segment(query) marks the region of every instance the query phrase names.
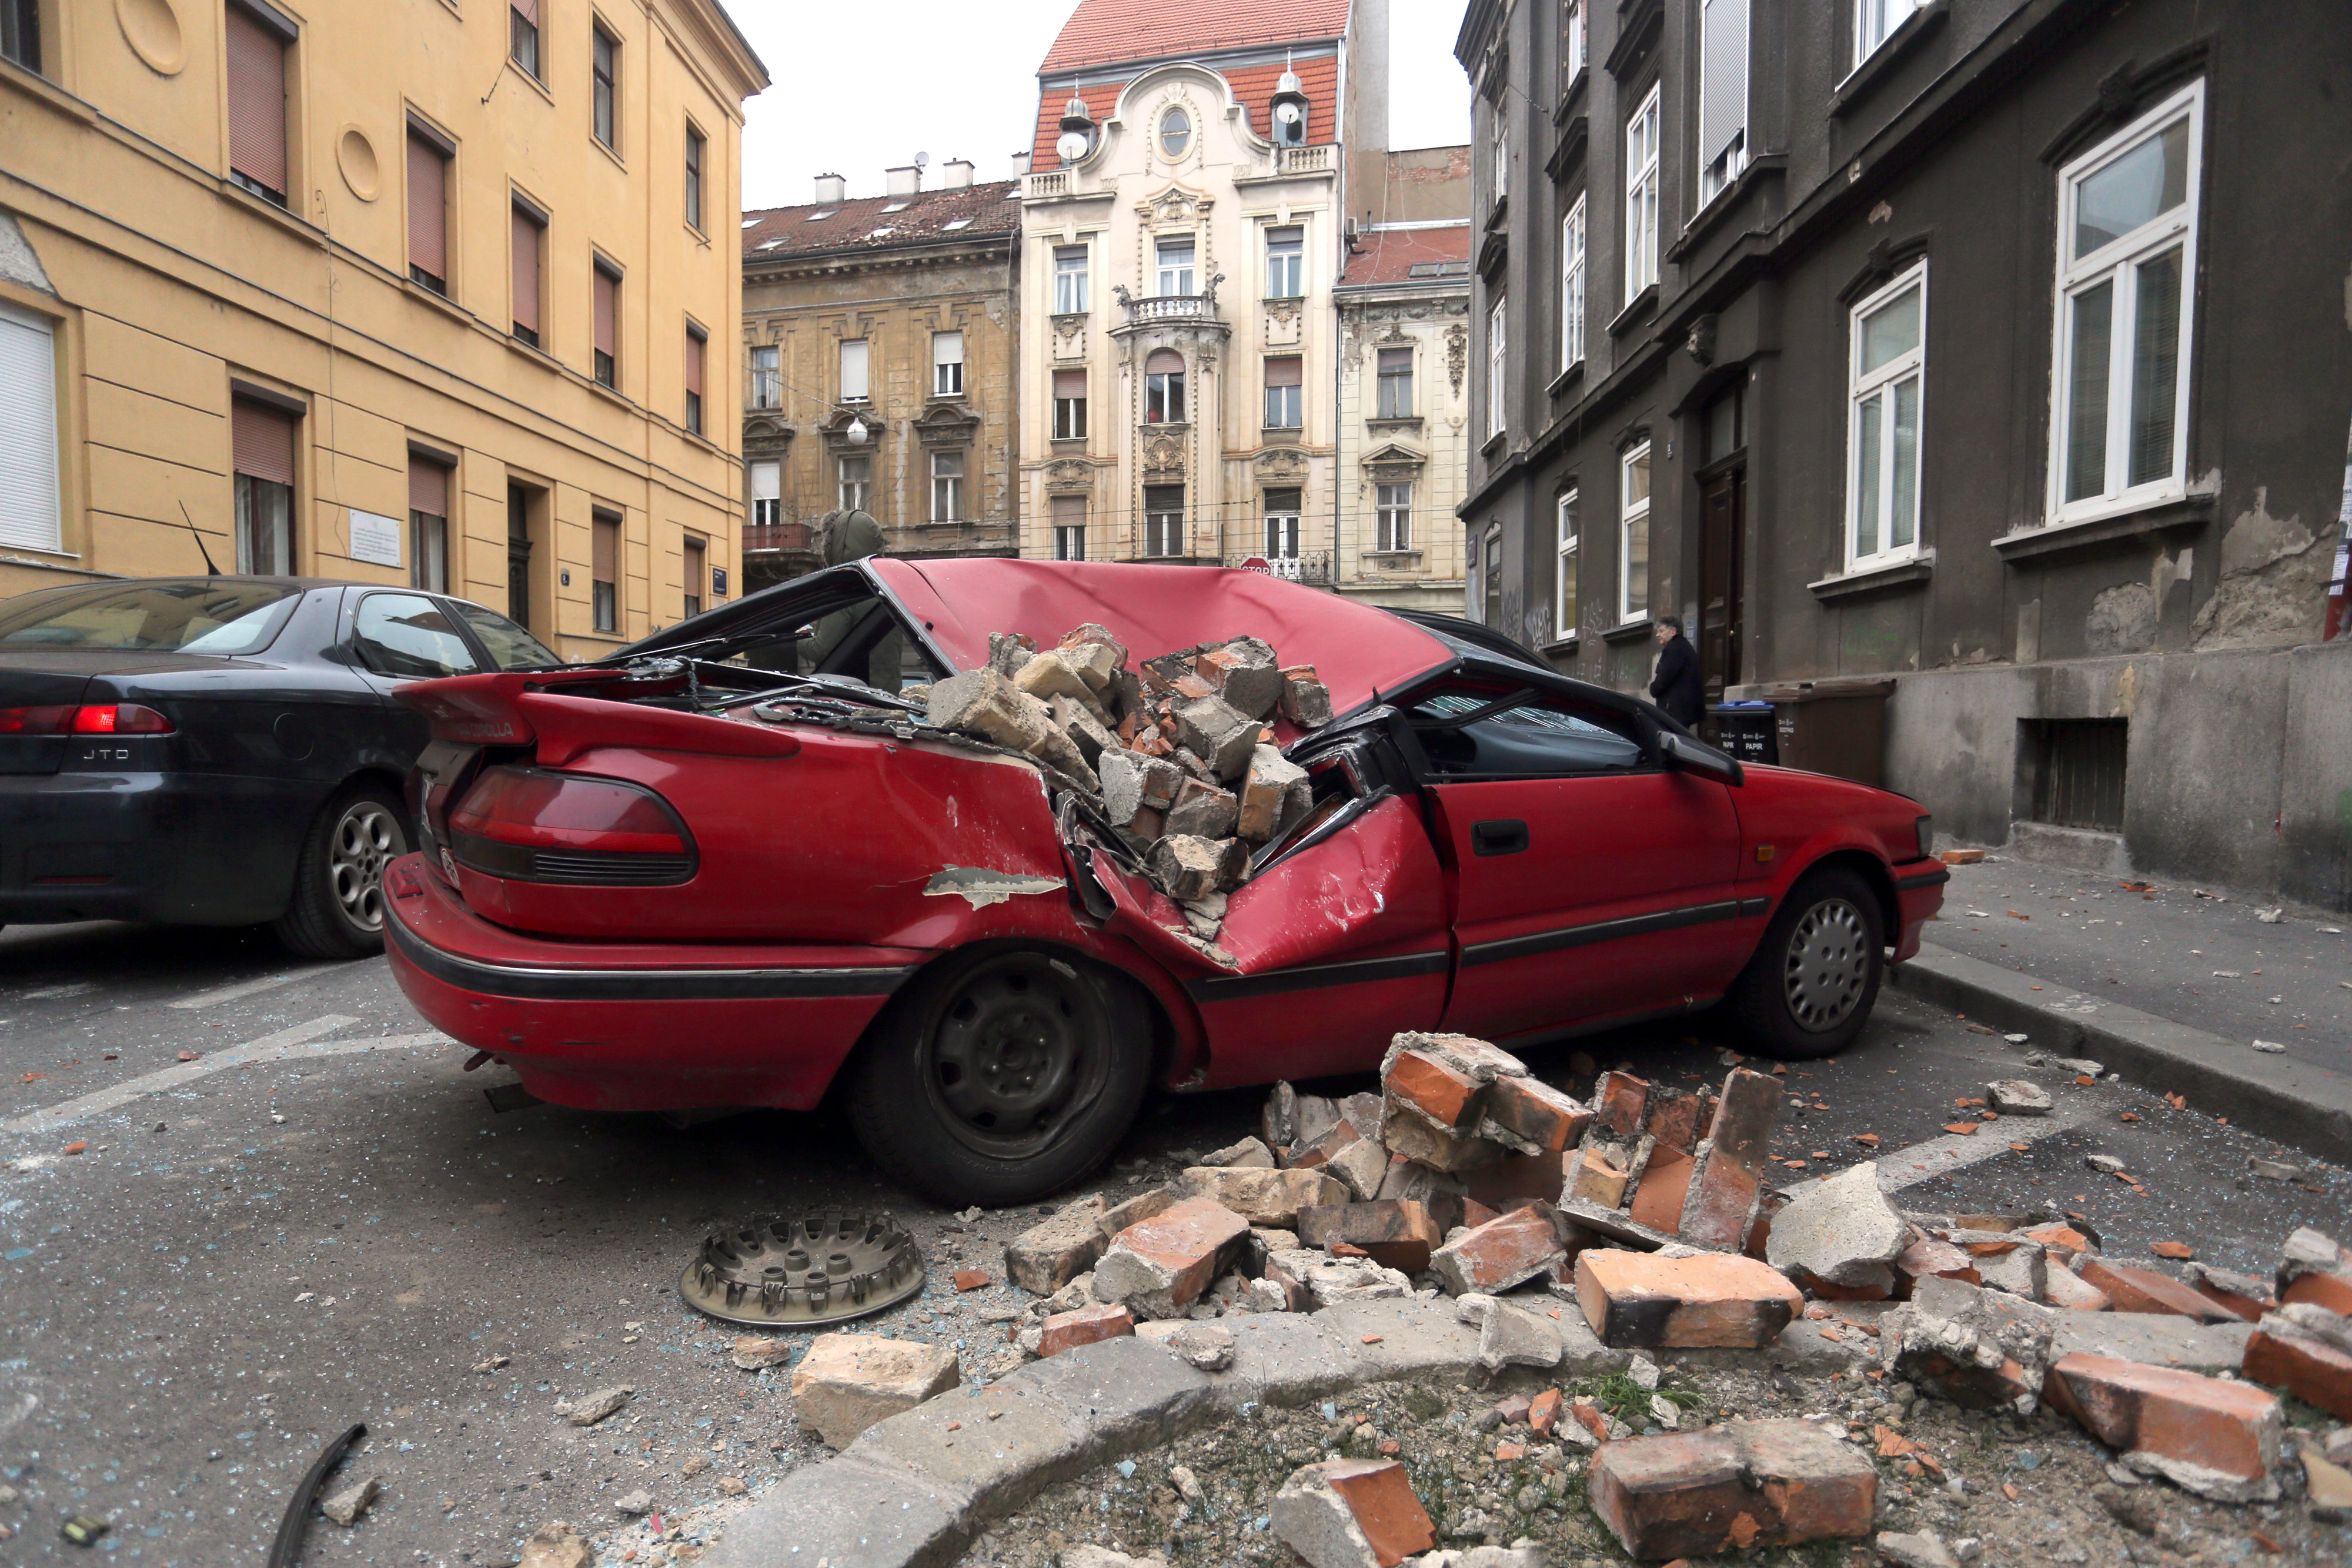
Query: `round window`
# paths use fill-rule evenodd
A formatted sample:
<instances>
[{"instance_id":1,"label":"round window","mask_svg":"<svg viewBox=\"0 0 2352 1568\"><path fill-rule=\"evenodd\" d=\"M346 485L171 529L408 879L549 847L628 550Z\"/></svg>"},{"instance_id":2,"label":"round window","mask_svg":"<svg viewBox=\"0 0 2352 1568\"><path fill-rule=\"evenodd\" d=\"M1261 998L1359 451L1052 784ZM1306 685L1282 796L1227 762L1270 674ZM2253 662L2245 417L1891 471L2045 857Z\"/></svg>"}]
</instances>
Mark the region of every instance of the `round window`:
<instances>
[{"instance_id":1,"label":"round window","mask_svg":"<svg viewBox=\"0 0 2352 1568\"><path fill-rule=\"evenodd\" d=\"M1192 134L1192 127L1188 112L1181 108L1172 108L1164 116L1161 124L1161 139L1164 153L1171 159L1179 159L1184 156L1188 149Z\"/></svg>"}]
</instances>

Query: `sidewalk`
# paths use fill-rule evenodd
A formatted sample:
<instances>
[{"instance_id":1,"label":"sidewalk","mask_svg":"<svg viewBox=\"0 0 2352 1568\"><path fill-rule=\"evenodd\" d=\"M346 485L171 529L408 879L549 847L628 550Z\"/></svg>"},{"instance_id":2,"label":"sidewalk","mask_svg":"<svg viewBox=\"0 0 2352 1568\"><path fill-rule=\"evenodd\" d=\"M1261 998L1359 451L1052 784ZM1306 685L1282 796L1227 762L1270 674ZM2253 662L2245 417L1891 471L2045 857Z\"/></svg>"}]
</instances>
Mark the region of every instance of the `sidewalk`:
<instances>
[{"instance_id":1,"label":"sidewalk","mask_svg":"<svg viewBox=\"0 0 2352 1568\"><path fill-rule=\"evenodd\" d=\"M1894 983L1990 1023L2033 1035L2033 1045L2087 1054L2149 1088L2188 1094L2201 1108L2340 1161L2352 1159L2352 939L2332 917L2262 924L2253 904L2198 895L2191 886L2158 881L2145 894L2099 877L2001 857L1954 869L1943 908L1918 960L1895 970ZM2285 1047L2278 1053L2253 1051L2256 1039Z\"/></svg>"}]
</instances>

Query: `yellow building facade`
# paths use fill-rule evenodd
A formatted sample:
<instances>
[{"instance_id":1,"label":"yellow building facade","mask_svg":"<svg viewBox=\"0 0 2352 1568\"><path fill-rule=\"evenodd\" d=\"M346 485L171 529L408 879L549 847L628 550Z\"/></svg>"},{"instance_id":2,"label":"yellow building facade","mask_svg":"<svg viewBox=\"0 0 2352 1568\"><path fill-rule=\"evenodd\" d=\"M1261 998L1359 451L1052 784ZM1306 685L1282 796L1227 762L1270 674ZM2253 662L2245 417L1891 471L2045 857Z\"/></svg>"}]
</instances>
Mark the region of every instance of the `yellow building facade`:
<instances>
[{"instance_id":1,"label":"yellow building facade","mask_svg":"<svg viewBox=\"0 0 2352 1568\"><path fill-rule=\"evenodd\" d=\"M593 657L708 606L725 592L740 548L739 169L742 100L768 85L761 63L709 0L393 0L372 5L274 0L12 0L0 52L0 594L108 577L245 570L431 586L511 613L569 657Z\"/></svg>"}]
</instances>

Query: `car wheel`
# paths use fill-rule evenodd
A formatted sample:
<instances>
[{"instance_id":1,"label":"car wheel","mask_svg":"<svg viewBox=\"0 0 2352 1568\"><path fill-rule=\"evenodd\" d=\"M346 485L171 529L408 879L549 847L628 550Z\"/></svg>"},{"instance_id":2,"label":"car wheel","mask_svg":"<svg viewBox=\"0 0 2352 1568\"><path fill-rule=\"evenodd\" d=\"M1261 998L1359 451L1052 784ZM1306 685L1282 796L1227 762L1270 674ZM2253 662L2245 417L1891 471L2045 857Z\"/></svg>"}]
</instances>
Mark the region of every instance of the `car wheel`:
<instances>
[{"instance_id":1,"label":"car wheel","mask_svg":"<svg viewBox=\"0 0 2352 1568\"><path fill-rule=\"evenodd\" d=\"M283 944L303 956L330 959L362 957L382 951L385 914L382 880L388 863L408 851L408 837L402 808L381 789L362 788L339 794L313 819L298 862L292 894L287 910L272 925Z\"/></svg>"},{"instance_id":2,"label":"car wheel","mask_svg":"<svg viewBox=\"0 0 2352 1568\"><path fill-rule=\"evenodd\" d=\"M1869 1016L1882 978L1885 949L1878 901L1858 873L1834 867L1806 877L1782 902L1754 956L1734 988L1731 1011L1750 1037L1748 1043L1756 1053L1782 1060L1809 1060L1833 1055L1853 1042Z\"/></svg>"},{"instance_id":3,"label":"car wheel","mask_svg":"<svg viewBox=\"0 0 2352 1568\"><path fill-rule=\"evenodd\" d=\"M1031 950L998 950L940 961L893 1000L855 1066L847 1094L852 1124L872 1158L900 1181L950 1207L1000 1207L1043 1197L1079 1179L1106 1159L1133 1120L1145 1091L1152 1053L1149 1008L1128 983L1091 965Z\"/></svg>"}]
</instances>

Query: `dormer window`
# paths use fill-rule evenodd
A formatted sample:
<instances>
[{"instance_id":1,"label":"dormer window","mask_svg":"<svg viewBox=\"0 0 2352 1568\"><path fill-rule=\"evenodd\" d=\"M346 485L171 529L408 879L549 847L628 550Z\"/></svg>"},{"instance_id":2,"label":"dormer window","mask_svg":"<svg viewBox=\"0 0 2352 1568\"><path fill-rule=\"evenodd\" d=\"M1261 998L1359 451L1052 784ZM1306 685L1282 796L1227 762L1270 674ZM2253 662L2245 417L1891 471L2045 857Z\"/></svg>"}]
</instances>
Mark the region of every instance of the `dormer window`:
<instances>
[{"instance_id":1,"label":"dormer window","mask_svg":"<svg viewBox=\"0 0 2352 1568\"><path fill-rule=\"evenodd\" d=\"M1307 141L1308 104L1299 77L1286 68L1280 78L1271 104L1272 137L1278 146L1304 146Z\"/></svg>"},{"instance_id":2,"label":"dormer window","mask_svg":"<svg viewBox=\"0 0 2352 1568\"><path fill-rule=\"evenodd\" d=\"M1187 154L1192 136L1192 127L1189 114L1181 106L1170 109L1161 118L1160 136L1163 154L1171 160L1180 160Z\"/></svg>"},{"instance_id":3,"label":"dormer window","mask_svg":"<svg viewBox=\"0 0 2352 1568\"><path fill-rule=\"evenodd\" d=\"M910 204L902 201L887 204L879 212L886 214L906 210Z\"/></svg>"}]
</instances>

